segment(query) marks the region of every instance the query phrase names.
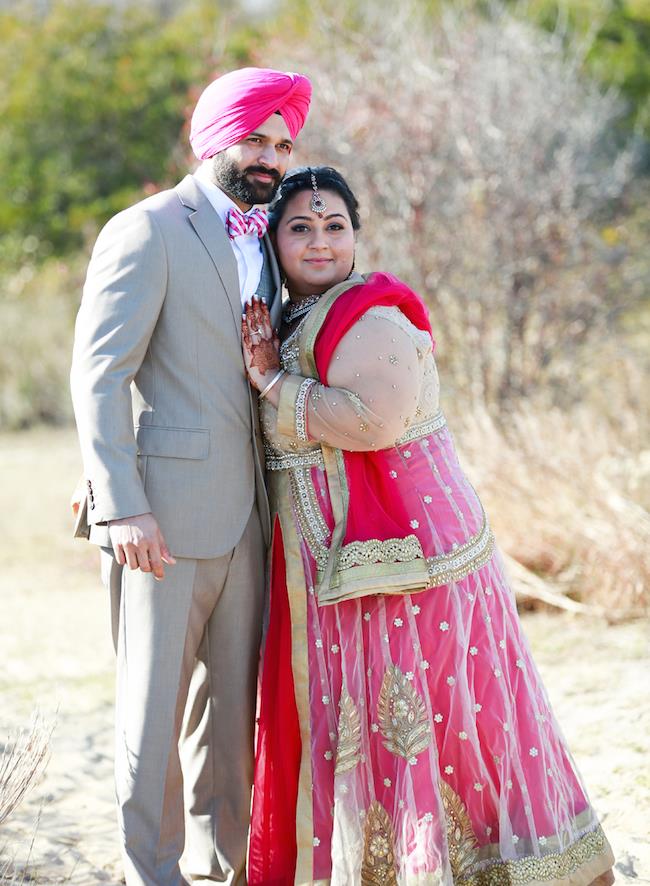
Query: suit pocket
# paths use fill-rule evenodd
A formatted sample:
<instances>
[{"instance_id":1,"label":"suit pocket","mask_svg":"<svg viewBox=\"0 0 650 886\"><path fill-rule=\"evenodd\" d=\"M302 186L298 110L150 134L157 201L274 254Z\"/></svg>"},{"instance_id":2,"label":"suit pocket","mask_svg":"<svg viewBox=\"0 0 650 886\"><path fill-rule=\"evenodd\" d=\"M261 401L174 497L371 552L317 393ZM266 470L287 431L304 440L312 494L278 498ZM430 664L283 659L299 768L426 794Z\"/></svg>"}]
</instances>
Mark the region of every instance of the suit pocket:
<instances>
[{"instance_id":1,"label":"suit pocket","mask_svg":"<svg viewBox=\"0 0 650 886\"><path fill-rule=\"evenodd\" d=\"M155 456L186 459L205 459L209 456L210 433L208 429L177 428L148 425L135 427L135 435L139 456Z\"/></svg>"}]
</instances>

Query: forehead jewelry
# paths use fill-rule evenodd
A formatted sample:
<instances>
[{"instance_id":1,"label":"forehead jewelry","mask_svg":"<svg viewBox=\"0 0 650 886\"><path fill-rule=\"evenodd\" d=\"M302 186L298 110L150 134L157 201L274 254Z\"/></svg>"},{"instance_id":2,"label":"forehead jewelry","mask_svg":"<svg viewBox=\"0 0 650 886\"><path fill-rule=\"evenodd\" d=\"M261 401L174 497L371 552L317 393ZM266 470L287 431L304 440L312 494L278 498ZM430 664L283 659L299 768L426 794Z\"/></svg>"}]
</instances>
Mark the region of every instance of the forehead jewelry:
<instances>
[{"instance_id":1,"label":"forehead jewelry","mask_svg":"<svg viewBox=\"0 0 650 886\"><path fill-rule=\"evenodd\" d=\"M324 215L324 214L327 209L327 205L322 198L318 189L315 173L311 172L311 180L313 192L310 207L311 211L320 216Z\"/></svg>"}]
</instances>

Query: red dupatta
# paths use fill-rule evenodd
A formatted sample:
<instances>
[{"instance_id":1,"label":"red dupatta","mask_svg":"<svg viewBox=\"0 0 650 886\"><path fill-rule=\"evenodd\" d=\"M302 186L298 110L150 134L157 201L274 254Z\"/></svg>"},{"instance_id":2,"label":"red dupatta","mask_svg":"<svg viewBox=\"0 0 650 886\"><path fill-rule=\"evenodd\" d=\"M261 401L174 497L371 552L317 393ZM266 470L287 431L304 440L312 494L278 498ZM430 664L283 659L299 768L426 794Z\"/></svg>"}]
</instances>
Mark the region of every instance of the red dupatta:
<instances>
[{"instance_id":1,"label":"red dupatta","mask_svg":"<svg viewBox=\"0 0 650 886\"><path fill-rule=\"evenodd\" d=\"M354 452L343 451L348 487L350 495L344 544L354 541L383 540L408 535L410 531L408 519L394 482L386 479L387 473L383 466L384 458L381 451ZM339 342L364 313L374 306L396 306L419 329L432 334L427 309L420 297L404 283L393 275L377 272L369 276L366 283L350 288L340 295L332 305L316 337L314 348L314 358L319 377L326 385L329 366L334 352Z\"/></svg>"}]
</instances>

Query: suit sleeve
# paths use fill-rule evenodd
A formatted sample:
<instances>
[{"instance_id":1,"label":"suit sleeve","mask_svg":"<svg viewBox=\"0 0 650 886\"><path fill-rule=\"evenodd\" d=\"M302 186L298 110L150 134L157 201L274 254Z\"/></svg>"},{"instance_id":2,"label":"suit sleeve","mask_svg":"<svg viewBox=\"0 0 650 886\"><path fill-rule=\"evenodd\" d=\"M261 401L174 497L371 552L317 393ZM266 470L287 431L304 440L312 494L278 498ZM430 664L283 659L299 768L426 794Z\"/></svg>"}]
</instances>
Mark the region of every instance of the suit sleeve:
<instances>
[{"instance_id":1,"label":"suit sleeve","mask_svg":"<svg viewBox=\"0 0 650 886\"><path fill-rule=\"evenodd\" d=\"M88 523L94 524L151 511L137 466L137 449L133 426L130 386L145 356L165 297L167 278L167 262L164 242L154 217L139 207L134 207L114 217L101 232L92 254L76 324L71 375L71 390L88 490Z\"/></svg>"}]
</instances>

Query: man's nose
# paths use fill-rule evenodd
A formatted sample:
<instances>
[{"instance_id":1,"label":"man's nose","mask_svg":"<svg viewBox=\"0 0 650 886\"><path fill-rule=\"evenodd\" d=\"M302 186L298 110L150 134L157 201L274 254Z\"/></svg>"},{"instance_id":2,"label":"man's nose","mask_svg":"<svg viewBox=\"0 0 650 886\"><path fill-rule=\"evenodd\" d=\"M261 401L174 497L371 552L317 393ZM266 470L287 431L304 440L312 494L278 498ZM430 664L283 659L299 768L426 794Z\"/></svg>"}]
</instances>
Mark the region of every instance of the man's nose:
<instances>
[{"instance_id":1,"label":"man's nose","mask_svg":"<svg viewBox=\"0 0 650 886\"><path fill-rule=\"evenodd\" d=\"M263 148L258 158L260 164L268 168L275 169L278 167L278 153L273 145L267 143Z\"/></svg>"}]
</instances>

